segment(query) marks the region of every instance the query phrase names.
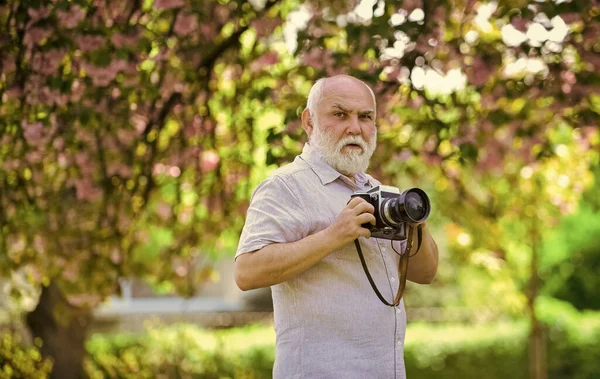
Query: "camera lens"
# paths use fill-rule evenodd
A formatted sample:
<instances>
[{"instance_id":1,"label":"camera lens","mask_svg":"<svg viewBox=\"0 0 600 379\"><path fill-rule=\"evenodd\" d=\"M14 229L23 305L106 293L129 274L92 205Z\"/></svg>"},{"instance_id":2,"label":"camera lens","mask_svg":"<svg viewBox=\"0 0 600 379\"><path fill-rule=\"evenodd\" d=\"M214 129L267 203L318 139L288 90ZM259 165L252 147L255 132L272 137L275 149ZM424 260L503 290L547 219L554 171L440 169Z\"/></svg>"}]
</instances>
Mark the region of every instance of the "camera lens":
<instances>
[{"instance_id":1,"label":"camera lens","mask_svg":"<svg viewBox=\"0 0 600 379\"><path fill-rule=\"evenodd\" d=\"M419 220L426 216L427 212L427 207L426 200L424 199L415 192L408 192L405 197L404 202L404 206L407 214L411 219L415 220Z\"/></svg>"},{"instance_id":2,"label":"camera lens","mask_svg":"<svg viewBox=\"0 0 600 379\"><path fill-rule=\"evenodd\" d=\"M418 188L411 188L411 189L404 191L399 197L387 199L382 203L382 215L385 223L389 225L396 225L405 222L424 222L430 213L430 205L429 200L425 192Z\"/></svg>"}]
</instances>

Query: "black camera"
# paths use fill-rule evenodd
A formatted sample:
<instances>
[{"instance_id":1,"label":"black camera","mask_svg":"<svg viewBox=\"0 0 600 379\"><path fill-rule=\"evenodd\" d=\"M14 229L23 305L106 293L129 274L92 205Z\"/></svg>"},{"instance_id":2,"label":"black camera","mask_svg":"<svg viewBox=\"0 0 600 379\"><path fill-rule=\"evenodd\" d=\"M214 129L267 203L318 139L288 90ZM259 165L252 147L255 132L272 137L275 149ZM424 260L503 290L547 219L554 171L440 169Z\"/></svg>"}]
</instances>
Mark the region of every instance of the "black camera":
<instances>
[{"instance_id":1,"label":"black camera","mask_svg":"<svg viewBox=\"0 0 600 379\"><path fill-rule=\"evenodd\" d=\"M357 191L350 196L353 197L361 197L373 206L375 210L374 214L376 221L375 227L369 223L362 225L371 231L371 236L375 238L394 240L404 240L407 238L406 233L406 223L420 223L425 221L429 215L430 211L430 203L427 194L422 190L418 188L411 188L402 192L396 187L380 185L367 191Z\"/></svg>"}]
</instances>

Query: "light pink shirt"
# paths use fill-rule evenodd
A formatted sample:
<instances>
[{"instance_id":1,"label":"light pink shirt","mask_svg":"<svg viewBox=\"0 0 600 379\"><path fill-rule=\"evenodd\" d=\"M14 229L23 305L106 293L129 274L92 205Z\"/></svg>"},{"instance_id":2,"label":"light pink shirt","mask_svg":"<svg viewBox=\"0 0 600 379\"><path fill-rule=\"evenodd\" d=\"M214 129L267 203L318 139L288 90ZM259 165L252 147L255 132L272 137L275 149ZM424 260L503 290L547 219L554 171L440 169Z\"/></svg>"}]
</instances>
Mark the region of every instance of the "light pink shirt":
<instances>
[{"instance_id":1,"label":"light pink shirt","mask_svg":"<svg viewBox=\"0 0 600 379\"><path fill-rule=\"evenodd\" d=\"M406 320L403 301L398 307L385 306L375 295L362 268L355 246L351 243L335 251L304 273L272 288L276 337L276 356L273 375L276 379L326 378L363 379L405 379L403 354ZM294 242L325 228L338 216L355 190L365 190L380 184L369 175L359 173L356 185L324 162L316 151L307 144L294 162L277 170L257 187L252 197L236 256L258 250L270 244ZM398 255L393 251L389 240L367 239L360 237L361 247L374 281L385 298L392 303L398 287ZM394 242L397 251L403 251L404 243Z\"/></svg>"}]
</instances>

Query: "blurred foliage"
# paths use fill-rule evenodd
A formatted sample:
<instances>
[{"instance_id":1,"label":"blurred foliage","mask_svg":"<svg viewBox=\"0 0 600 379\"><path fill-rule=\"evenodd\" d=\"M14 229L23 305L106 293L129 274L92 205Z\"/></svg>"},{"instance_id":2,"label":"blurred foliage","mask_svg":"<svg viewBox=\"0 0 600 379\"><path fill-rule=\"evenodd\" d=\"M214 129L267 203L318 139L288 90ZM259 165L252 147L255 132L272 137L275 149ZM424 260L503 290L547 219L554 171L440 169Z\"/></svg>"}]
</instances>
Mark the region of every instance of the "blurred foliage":
<instances>
[{"instance_id":1,"label":"blurred foliage","mask_svg":"<svg viewBox=\"0 0 600 379\"><path fill-rule=\"evenodd\" d=\"M93 335L87 346L86 371L91 378L106 378L110 377L133 378L155 377L162 375L174 378L270 378L274 357L275 335L271 325L257 325L226 330L204 330L194 326L182 324L170 326L148 325L147 334ZM405 361L408 376L422 378L504 378L508 376L516 378L528 378L527 344L528 326L525 321L492 323L485 325L409 323L405 348ZM548 354L550 365L548 378L562 378L589 379L594 378L600 368L597 358L600 347L600 316L597 312L580 315L577 311L565 312L566 303L548 300L543 302L545 311L540 313L547 328Z\"/></svg>"},{"instance_id":2,"label":"blurred foliage","mask_svg":"<svg viewBox=\"0 0 600 379\"><path fill-rule=\"evenodd\" d=\"M112 377L127 378L153 378L163 376L171 378L262 378L271 377L272 366L274 359L274 330L259 326L254 326L238 329L210 331L201 329L194 325L180 324L167 327L155 324L148 325L147 333L142 335L130 334L118 334L111 336L93 335L87 345L89 355L84 364L87 373L91 379Z\"/></svg>"},{"instance_id":3,"label":"blurred foliage","mask_svg":"<svg viewBox=\"0 0 600 379\"><path fill-rule=\"evenodd\" d=\"M440 285L458 282L462 289L448 297L468 306L489 305L518 316L533 303L540 287L538 274L552 276L552 268L540 273L537 266L546 259L577 262L541 245L563 217L576 211L583 192L594 182L591 167L599 165L600 69L600 7L597 0L547 1L409 0L405 1L195 0L116 1L112 0L11 0L0 5L0 276L9 278L14 288L24 279L36 288L55 282L73 306L92 308L119 291L120 278L136 276L189 297L211 276L211 258L234 251L252 190L270 171L292 159L300 151L304 138L298 119L312 82L321 76L348 73L369 83L378 97L379 146L373 158L371 173L384 183L404 187L415 183L430 193L433 203L432 221L443 223L451 255L444 258L455 267L440 276ZM26 292L8 289L12 297L18 298ZM575 280L553 286L580 286Z\"/></svg>"},{"instance_id":4,"label":"blurred foliage","mask_svg":"<svg viewBox=\"0 0 600 379\"><path fill-rule=\"evenodd\" d=\"M600 245L594 237L600 235L600 217L597 194L600 189L600 182L596 181L594 186L587 191L584 195L578 212L563 218L558 226L550 234L544 242L540 274L545 283L544 293L551 296L567 301L577 308L583 310L587 309L600 310L600 300L597 295L597 290L600 286L600 280L597 274L600 270Z\"/></svg>"},{"instance_id":5,"label":"blurred foliage","mask_svg":"<svg viewBox=\"0 0 600 379\"><path fill-rule=\"evenodd\" d=\"M35 346L28 347L24 345L19 334L8 330L0 330L0 378L4 379L7 378L48 378L52 368L52 360L43 358L39 350L41 341L37 340Z\"/></svg>"}]
</instances>

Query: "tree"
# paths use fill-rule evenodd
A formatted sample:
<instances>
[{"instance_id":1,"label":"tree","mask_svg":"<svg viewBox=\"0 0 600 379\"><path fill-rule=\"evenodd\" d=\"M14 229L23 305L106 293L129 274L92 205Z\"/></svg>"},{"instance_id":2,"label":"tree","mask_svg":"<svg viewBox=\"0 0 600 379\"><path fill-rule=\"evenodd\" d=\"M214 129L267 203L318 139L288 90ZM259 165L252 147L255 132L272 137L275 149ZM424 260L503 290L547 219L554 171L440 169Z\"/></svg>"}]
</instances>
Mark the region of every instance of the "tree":
<instances>
[{"instance_id":1,"label":"tree","mask_svg":"<svg viewBox=\"0 0 600 379\"><path fill-rule=\"evenodd\" d=\"M54 358L53 376L63 378L79 376L90 310L119 289L119 279L131 276L146 277L158 283L168 283L184 295L190 295L209 275L209 257L231 246L241 226L251 187L266 165L255 165L255 153L261 146L259 121L275 106L269 99L278 80L269 67L280 60L277 51L265 42L290 11L288 2L270 1L253 5L245 2L161 0L153 1L56 1L52 2L32 1L9 1L0 11L1 80L0 85L0 229L0 276L11 278L23 277L42 290L37 306L26 317L33 334L45 341L41 352Z\"/></svg>"},{"instance_id":2,"label":"tree","mask_svg":"<svg viewBox=\"0 0 600 379\"><path fill-rule=\"evenodd\" d=\"M537 378L545 377L542 328L537 319L536 301L541 285L539 275L540 248L547 231L557 224L562 215L574 211L582 192L591 182L590 165L599 163L593 148L598 142L598 92L600 59L597 43L600 29L598 3L585 1L551 2L505 1L501 2L441 1L365 2L350 16L321 17L328 12L316 13L305 33L305 46L317 45L308 54L322 68L316 76L335 72L340 63L357 56L376 58L358 71L376 87L384 115L379 121L381 147L377 152L372 167L379 178L402 187L407 185L406 172L419 179L430 178L435 184L432 189L441 214L454 222L448 230L465 261L481 266L500 282L499 294L511 294L506 305L516 313L527 309L531 320L531 376ZM338 47L334 52L317 48L319 44Z\"/></svg>"},{"instance_id":3,"label":"tree","mask_svg":"<svg viewBox=\"0 0 600 379\"><path fill-rule=\"evenodd\" d=\"M525 294L532 321L532 358L540 355L540 330L534 310L538 291L537 254L545 230L573 205L588 182L587 150L597 141L598 95L598 1L544 2L511 1L479 3L471 0L407 1L229 1L171 0L119 1L14 1L1 9L0 146L0 276L23 275L43 292L28 319L34 334L42 336L44 353L54 357L56 377L78 374L68 363L80 361L90 309L118 290L119 278L138 275L190 294L206 278L209 267L206 257L234 247L250 193L271 168L289 160L300 150L303 136L297 120L312 80L325 75L349 73L371 83L378 97L380 147L373 160L374 174L387 183L404 187L410 178L431 179L439 212L453 221L458 242L471 241L464 260L500 264L504 282ZM75 347L68 357L57 354L66 344ZM538 363L531 365L535 378L544 376ZM58 329L61 338L47 333Z\"/></svg>"}]
</instances>

